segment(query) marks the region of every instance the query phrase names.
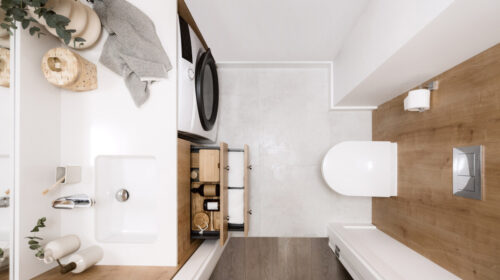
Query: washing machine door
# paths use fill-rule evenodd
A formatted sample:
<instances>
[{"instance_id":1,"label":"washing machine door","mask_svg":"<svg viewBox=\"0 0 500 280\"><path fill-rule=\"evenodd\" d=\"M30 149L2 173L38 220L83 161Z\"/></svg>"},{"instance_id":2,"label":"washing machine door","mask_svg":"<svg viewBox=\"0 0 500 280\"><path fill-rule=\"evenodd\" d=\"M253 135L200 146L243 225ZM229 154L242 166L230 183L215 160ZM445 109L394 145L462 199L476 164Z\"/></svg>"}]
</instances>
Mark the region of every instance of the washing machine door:
<instances>
[{"instance_id":1,"label":"washing machine door","mask_svg":"<svg viewBox=\"0 0 500 280\"><path fill-rule=\"evenodd\" d=\"M209 49L201 55L197 62L195 73L196 91L196 98L198 111L201 124L205 131L209 131L213 128L217 118L219 101L219 89L217 72L215 60L212 55L210 49Z\"/></svg>"}]
</instances>

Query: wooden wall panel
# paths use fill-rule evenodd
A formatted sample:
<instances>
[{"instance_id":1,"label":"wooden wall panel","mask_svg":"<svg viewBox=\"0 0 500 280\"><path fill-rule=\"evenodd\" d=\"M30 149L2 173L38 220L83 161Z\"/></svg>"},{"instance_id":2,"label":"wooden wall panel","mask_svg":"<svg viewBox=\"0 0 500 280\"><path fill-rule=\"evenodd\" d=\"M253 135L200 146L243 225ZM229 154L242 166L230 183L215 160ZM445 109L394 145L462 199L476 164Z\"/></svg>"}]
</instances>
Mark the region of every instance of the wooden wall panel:
<instances>
[{"instance_id":1,"label":"wooden wall panel","mask_svg":"<svg viewBox=\"0 0 500 280\"><path fill-rule=\"evenodd\" d=\"M373 198L373 223L383 231L464 279L500 279L500 44L432 79L440 82L439 89L431 93L431 110L421 113L403 111L403 103L406 92L382 105L373 112L373 141L390 140L398 143L398 196L393 198ZM469 145L484 145L484 195L482 201L453 196L452 191L452 147Z\"/></svg>"}]
</instances>

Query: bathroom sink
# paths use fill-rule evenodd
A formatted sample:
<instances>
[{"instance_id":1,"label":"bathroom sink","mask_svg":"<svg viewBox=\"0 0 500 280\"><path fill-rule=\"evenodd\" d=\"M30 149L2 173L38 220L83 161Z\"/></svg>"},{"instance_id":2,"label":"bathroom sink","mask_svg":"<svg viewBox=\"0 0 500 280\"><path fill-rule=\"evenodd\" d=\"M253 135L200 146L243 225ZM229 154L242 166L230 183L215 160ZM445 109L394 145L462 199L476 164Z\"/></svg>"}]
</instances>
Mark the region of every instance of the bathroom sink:
<instances>
[{"instance_id":1,"label":"bathroom sink","mask_svg":"<svg viewBox=\"0 0 500 280\"><path fill-rule=\"evenodd\" d=\"M95 163L96 182L95 187L95 233L97 241L105 243L152 243L158 238L158 220L162 217L158 216L158 206L160 202L157 194L159 190L156 158L148 156L97 156Z\"/></svg>"}]
</instances>

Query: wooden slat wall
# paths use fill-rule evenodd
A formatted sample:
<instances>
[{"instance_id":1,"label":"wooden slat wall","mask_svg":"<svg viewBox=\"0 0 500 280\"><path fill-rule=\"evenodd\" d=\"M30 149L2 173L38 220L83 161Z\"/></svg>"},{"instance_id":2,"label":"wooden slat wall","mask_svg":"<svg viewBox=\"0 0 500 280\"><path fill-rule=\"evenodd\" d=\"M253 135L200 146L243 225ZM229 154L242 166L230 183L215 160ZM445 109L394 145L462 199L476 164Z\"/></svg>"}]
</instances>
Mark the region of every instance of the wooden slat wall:
<instances>
[{"instance_id":1,"label":"wooden slat wall","mask_svg":"<svg viewBox=\"0 0 500 280\"><path fill-rule=\"evenodd\" d=\"M373 198L373 223L382 230L460 277L466 279L500 279L500 44L441 74L434 79L440 80L440 89L431 93L431 110L421 113L403 111L403 101L405 93L384 104L373 112L373 140L389 140L398 142L398 196L394 198ZM483 201L452 196L452 147L469 145L484 145L484 191Z\"/></svg>"}]
</instances>

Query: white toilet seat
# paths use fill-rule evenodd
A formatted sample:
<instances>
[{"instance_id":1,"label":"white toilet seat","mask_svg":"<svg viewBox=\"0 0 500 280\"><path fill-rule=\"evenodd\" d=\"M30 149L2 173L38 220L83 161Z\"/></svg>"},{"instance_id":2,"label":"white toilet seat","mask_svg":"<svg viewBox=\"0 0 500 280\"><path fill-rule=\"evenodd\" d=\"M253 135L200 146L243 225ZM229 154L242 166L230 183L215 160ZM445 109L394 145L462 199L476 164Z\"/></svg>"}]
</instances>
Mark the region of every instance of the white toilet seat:
<instances>
[{"instance_id":1,"label":"white toilet seat","mask_svg":"<svg viewBox=\"0 0 500 280\"><path fill-rule=\"evenodd\" d=\"M336 145L329 150L325 156L322 163L322 175L329 187L340 194L351 196L386 197L397 195L397 143L377 141L346 141Z\"/></svg>"}]
</instances>

